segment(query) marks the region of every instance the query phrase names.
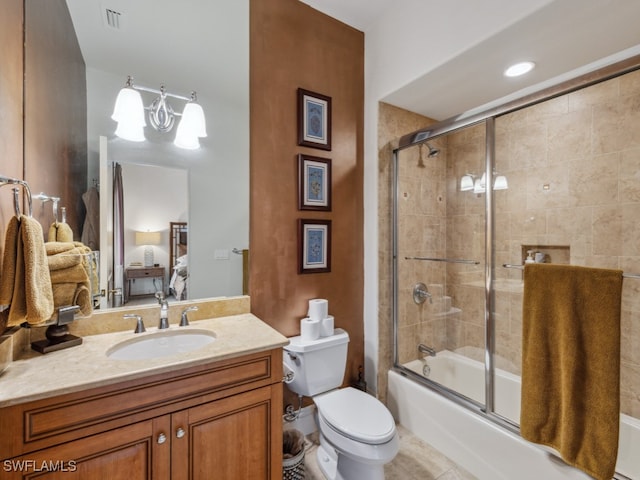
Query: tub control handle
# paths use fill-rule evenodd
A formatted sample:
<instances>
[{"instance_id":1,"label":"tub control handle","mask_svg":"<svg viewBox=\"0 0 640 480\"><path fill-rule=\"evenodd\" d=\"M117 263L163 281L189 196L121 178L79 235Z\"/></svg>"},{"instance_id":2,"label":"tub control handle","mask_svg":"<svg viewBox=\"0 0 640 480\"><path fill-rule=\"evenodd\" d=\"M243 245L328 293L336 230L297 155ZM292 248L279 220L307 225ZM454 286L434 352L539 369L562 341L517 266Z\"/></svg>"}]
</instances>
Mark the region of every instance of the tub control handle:
<instances>
[{"instance_id":1,"label":"tub control handle","mask_svg":"<svg viewBox=\"0 0 640 480\"><path fill-rule=\"evenodd\" d=\"M424 303L427 298L429 303L433 303L433 299L431 294L428 290L426 285L421 282L415 285L413 289L413 299L415 303L420 305Z\"/></svg>"}]
</instances>

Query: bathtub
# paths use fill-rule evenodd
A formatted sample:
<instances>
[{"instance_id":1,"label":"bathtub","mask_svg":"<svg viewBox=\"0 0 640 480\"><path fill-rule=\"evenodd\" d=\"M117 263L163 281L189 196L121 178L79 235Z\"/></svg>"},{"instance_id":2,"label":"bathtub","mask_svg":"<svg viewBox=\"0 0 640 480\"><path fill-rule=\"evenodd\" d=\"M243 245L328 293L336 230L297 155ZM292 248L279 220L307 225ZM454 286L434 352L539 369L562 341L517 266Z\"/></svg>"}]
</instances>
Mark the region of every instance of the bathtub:
<instances>
[{"instance_id":1,"label":"bathtub","mask_svg":"<svg viewBox=\"0 0 640 480\"><path fill-rule=\"evenodd\" d=\"M547 449L526 441L516 434L485 418L481 415L452 401L396 370L391 370L388 375L388 406L397 422L453 460L481 480L540 480L591 480L590 476L565 464ZM430 368L429 378L450 388L474 400L484 403L484 364L447 350L425 360ZM616 470L622 479L640 480L640 421L621 413L620 440ZM495 385L495 409L498 414L517 423L519 422L520 399L520 377L496 368ZM416 360L405 365L407 369L423 374L424 360Z\"/></svg>"}]
</instances>

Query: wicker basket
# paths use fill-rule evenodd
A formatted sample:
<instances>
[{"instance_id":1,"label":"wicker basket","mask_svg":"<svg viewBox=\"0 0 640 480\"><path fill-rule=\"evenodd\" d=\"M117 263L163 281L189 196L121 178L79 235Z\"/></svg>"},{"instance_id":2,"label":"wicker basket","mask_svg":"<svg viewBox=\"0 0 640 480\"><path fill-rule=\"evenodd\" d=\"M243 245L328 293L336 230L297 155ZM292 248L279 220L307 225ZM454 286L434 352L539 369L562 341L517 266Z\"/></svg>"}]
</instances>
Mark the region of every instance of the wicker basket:
<instances>
[{"instance_id":1,"label":"wicker basket","mask_svg":"<svg viewBox=\"0 0 640 480\"><path fill-rule=\"evenodd\" d=\"M305 457L305 453L304 449L294 456L294 457L283 459L283 480L305 480L305 465L304 461Z\"/></svg>"}]
</instances>

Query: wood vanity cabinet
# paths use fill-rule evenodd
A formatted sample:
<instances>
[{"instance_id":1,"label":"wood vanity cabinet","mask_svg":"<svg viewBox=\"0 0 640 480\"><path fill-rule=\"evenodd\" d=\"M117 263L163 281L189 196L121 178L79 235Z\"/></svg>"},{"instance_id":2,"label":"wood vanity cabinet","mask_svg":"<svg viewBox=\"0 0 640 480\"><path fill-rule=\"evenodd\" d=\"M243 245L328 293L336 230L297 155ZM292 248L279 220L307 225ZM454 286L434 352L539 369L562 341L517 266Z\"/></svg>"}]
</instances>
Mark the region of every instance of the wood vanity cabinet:
<instances>
[{"instance_id":1,"label":"wood vanity cabinet","mask_svg":"<svg viewBox=\"0 0 640 480\"><path fill-rule=\"evenodd\" d=\"M228 360L36 401L0 409L0 451L2 455L0 479L56 479L161 480L176 479L213 480L280 479L282 475L282 357L281 348Z\"/></svg>"}]
</instances>

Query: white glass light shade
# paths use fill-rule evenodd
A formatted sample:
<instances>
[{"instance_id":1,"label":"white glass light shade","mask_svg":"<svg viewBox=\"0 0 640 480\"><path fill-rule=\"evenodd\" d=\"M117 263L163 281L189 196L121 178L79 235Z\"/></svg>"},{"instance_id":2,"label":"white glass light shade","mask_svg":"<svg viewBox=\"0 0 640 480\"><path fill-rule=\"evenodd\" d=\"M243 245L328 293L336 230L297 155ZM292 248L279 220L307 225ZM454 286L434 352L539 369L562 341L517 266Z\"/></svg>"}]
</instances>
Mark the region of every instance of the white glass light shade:
<instances>
[{"instance_id":1,"label":"white glass light shade","mask_svg":"<svg viewBox=\"0 0 640 480\"><path fill-rule=\"evenodd\" d=\"M137 125L142 127L146 126L143 103L140 93L132 88L126 87L121 89L117 97L113 113L111 118L117 122L127 121L132 125Z\"/></svg>"},{"instance_id":2,"label":"white glass light shade","mask_svg":"<svg viewBox=\"0 0 640 480\"><path fill-rule=\"evenodd\" d=\"M473 178L472 176L467 174L468 175L463 175L460 182L460 191L468 191L473 189L474 187L474 183Z\"/></svg>"},{"instance_id":3,"label":"white glass light shade","mask_svg":"<svg viewBox=\"0 0 640 480\"><path fill-rule=\"evenodd\" d=\"M132 88L125 87L121 89L118 95L111 118L118 123L115 133L118 137L131 141L139 142L145 140L143 129L146 125L144 114L144 108L140 93Z\"/></svg>"},{"instance_id":4,"label":"white glass light shade","mask_svg":"<svg viewBox=\"0 0 640 480\"><path fill-rule=\"evenodd\" d=\"M194 102L188 102L185 106L182 116L177 128L174 144L180 148L191 149L196 149L200 147L199 138L206 137L206 125L204 113L202 107L198 104Z\"/></svg>"},{"instance_id":5,"label":"white glass light shade","mask_svg":"<svg viewBox=\"0 0 640 480\"><path fill-rule=\"evenodd\" d=\"M508 184L506 176L502 175L498 175L495 179L493 187L494 190L503 190L508 189Z\"/></svg>"},{"instance_id":6,"label":"white glass light shade","mask_svg":"<svg viewBox=\"0 0 640 480\"><path fill-rule=\"evenodd\" d=\"M119 137L126 140L137 142L141 142L145 140L143 126L135 125L130 122L124 121L119 121L116 129L115 134Z\"/></svg>"},{"instance_id":7,"label":"white glass light shade","mask_svg":"<svg viewBox=\"0 0 640 480\"><path fill-rule=\"evenodd\" d=\"M486 174L483 173L482 177L480 179L476 179L474 184L474 188L473 189L474 193L484 193L486 190Z\"/></svg>"}]
</instances>

